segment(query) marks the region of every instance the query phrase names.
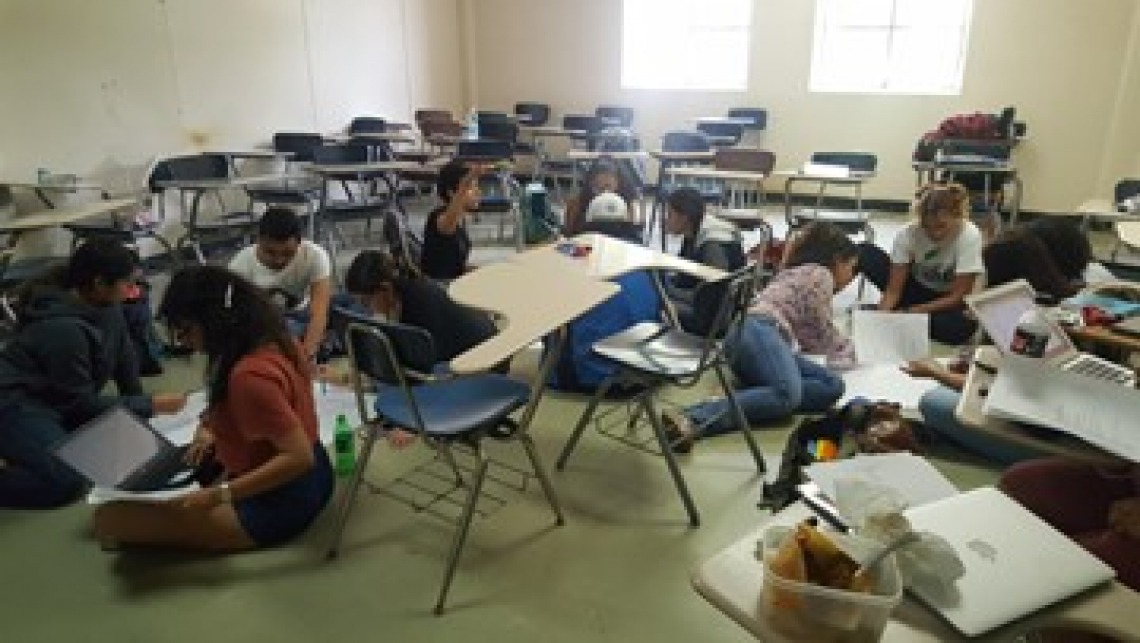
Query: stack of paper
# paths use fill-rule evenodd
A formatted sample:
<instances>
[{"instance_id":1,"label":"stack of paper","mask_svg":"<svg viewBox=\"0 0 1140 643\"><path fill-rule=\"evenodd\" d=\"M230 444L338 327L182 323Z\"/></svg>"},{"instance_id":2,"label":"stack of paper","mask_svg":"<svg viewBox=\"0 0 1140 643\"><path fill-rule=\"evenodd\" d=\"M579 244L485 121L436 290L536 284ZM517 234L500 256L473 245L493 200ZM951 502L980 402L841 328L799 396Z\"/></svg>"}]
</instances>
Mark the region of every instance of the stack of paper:
<instances>
[{"instance_id":1,"label":"stack of paper","mask_svg":"<svg viewBox=\"0 0 1140 643\"><path fill-rule=\"evenodd\" d=\"M838 488L855 480L884 488L895 494L909 508L957 495L959 490L924 458L908 453L891 453L874 455L860 455L846 459L812 464L804 468L804 473L817 483L823 495L834 500Z\"/></svg>"}]
</instances>

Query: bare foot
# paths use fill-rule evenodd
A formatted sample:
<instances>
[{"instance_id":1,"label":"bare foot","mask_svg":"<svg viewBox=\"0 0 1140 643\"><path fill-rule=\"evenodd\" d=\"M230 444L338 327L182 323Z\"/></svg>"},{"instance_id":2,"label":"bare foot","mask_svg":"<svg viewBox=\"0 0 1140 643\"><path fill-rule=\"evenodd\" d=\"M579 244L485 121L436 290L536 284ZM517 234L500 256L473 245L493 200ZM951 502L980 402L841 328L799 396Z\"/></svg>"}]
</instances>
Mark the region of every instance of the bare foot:
<instances>
[{"instance_id":1,"label":"bare foot","mask_svg":"<svg viewBox=\"0 0 1140 643\"><path fill-rule=\"evenodd\" d=\"M391 446L396 449L403 449L413 444L418 437L416 433L402 428L391 428L386 433L386 439Z\"/></svg>"}]
</instances>

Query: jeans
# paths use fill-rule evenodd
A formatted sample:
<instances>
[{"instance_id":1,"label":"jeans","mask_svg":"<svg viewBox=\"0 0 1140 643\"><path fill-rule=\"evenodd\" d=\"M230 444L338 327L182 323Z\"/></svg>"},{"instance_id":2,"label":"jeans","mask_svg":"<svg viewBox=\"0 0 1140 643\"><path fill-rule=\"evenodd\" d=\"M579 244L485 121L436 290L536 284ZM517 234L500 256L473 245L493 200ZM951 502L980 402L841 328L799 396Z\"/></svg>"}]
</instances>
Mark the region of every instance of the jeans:
<instances>
[{"instance_id":1,"label":"jeans","mask_svg":"<svg viewBox=\"0 0 1140 643\"><path fill-rule=\"evenodd\" d=\"M4 403L0 410L0 457L6 464L0 467L0 508L54 508L70 503L88 487L86 481L53 455L51 448L69 433L54 411L21 401Z\"/></svg>"},{"instance_id":2,"label":"jeans","mask_svg":"<svg viewBox=\"0 0 1140 643\"><path fill-rule=\"evenodd\" d=\"M927 392L920 400L919 408L925 427L937 436L955 444L966 450L1002 465L1007 465L1031 458L1040 457L1045 453L1026 446L1022 446L985 433L963 424L957 419L954 413L962 394L949 388L940 386Z\"/></svg>"},{"instance_id":3,"label":"jeans","mask_svg":"<svg viewBox=\"0 0 1140 643\"><path fill-rule=\"evenodd\" d=\"M960 345L968 342L977 329L977 322L966 315L966 309L963 304L956 308L929 313L929 332L932 339L941 343L953 345ZM885 292L888 284L892 263L888 254L879 247L869 243L864 243L860 245L859 269L881 292ZM926 303L940 297L944 294L931 289L919 282L909 273L897 305L898 311L910 306Z\"/></svg>"},{"instance_id":4,"label":"jeans","mask_svg":"<svg viewBox=\"0 0 1140 643\"><path fill-rule=\"evenodd\" d=\"M294 337L302 337L305 333L311 317L309 307L287 310L284 314L288 330ZM369 311L350 294L346 293L332 294L330 301L330 317L332 307L339 307L356 313L370 315Z\"/></svg>"},{"instance_id":5,"label":"jeans","mask_svg":"<svg viewBox=\"0 0 1140 643\"><path fill-rule=\"evenodd\" d=\"M796 412L816 413L828 410L844 394L844 382L838 375L794 352L781 333L775 322L765 317L748 316L745 320L736 343L730 350L732 370L737 380L735 395L749 424L784 419ZM716 399L687 408L686 413L702 437L718 435L736 430L735 418L727 399Z\"/></svg>"}]
</instances>

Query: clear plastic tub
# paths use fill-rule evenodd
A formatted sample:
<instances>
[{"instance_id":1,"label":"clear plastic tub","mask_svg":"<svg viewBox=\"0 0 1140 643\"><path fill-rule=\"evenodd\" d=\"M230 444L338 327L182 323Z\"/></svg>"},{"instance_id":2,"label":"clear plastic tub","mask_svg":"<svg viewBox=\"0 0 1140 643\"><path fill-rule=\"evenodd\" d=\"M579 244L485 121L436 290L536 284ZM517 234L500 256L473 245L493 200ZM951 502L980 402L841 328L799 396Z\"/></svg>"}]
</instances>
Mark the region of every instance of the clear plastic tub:
<instances>
[{"instance_id":1,"label":"clear plastic tub","mask_svg":"<svg viewBox=\"0 0 1140 643\"><path fill-rule=\"evenodd\" d=\"M793 531L791 527L773 526L765 531L762 544L764 576L761 597L761 610L774 630L793 640L828 642L871 642L879 640L891 613L901 600L903 588L894 556L889 554L877 567L872 593L850 592L782 578L770 569L770 559ZM880 544L853 536L830 534L845 552L857 559L865 558L879 549Z\"/></svg>"}]
</instances>

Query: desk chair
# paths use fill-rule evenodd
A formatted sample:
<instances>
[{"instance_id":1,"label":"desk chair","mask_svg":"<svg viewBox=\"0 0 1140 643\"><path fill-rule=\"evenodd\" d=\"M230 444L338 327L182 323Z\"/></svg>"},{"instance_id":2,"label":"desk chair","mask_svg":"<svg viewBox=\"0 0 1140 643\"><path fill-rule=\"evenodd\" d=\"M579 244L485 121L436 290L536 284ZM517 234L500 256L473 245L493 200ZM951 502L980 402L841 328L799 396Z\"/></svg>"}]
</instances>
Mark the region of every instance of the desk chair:
<instances>
[{"instance_id":1,"label":"desk chair","mask_svg":"<svg viewBox=\"0 0 1140 643\"><path fill-rule=\"evenodd\" d=\"M706 135L711 146L717 148L733 147L739 143L743 134L744 128L742 125L736 123L720 122L701 122L696 124L696 130Z\"/></svg>"},{"instance_id":2,"label":"desk chair","mask_svg":"<svg viewBox=\"0 0 1140 643\"><path fill-rule=\"evenodd\" d=\"M321 194L321 182L315 178L303 179L290 178L278 184L263 185L247 188L246 192L253 203L269 206L280 205L303 208L302 218L308 219L314 216ZM273 135L272 142L274 151L287 155L286 174L299 163L311 163L313 159L313 150L325 143L323 137L315 133L289 132L278 132Z\"/></svg>"},{"instance_id":3,"label":"desk chair","mask_svg":"<svg viewBox=\"0 0 1140 643\"><path fill-rule=\"evenodd\" d=\"M752 120L751 124L743 126L746 130L755 131L766 130L768 115L767 110L763 108L757 108L745 107L743 108L730 108L727 112L727 116L731 118L739 118Z\"/></svg>"},{"instance_id":4,"label":"desk chair","mask_svg":"<svg viewBox=\"0 0 1140 643\"><path fill-rule=\"evenodd\" d=\"M718 215L745 230L759 230L761 234L759 242L751 244L754 251L758 245L761 255L769 246L774 236L774 232L771 226L763 217L761 206L768 200L763 183L757 184L751 182L743 184L726 179L720 203L724 206ZM773 173L776 161L775 154L765 149L733 147L717 149L714 158L713 167L718 170L753 172L769 176Z\"/></svg>"},{"instance_id":5,"label":"desk chair","mask_svg":"<svg viewBox=\"0 0 1140 643\"><path fill-rule=\"evenodd\" d=\"M490 463L482 443L494 426L500 426L510 414L524 406L530 397L529 386L503 375L485 374L441 380L429 376L435 364L435 349L430 335L424 330L400 324L367 319L340 309L334 309L333 313L344 326L356 397L365 435L355 472L342 497L327 555L330 560L338 555L343 531L377 439L390 427L400 427L416 432L449 468L454 478L454 486L448 493L465 487L466 494L453 538L442 585L435 606L435 614L442 614L458 561L461 556ZM564 521L551 484L538 458L533 440L521 430L510 437L522 443L534 472L540 481L560 526ZM476 459L475 469L466 476L456 461L455 447L470 448ZM365 399L365 379L373 380L378 386L375 406Z\"/></svg>"},{"instance_id":6,"label":"desk chair","mask_svg":"<svg viewBox=\"0 0 1140 643\"><path fill-rule=\"evenodd\" d=\"M548 104L533 102L519 102L514 105L514 112L517 122L521 125L537 127L546 125L549 121L551 113L551 109Z\"/></svg>"},{"instance_id":7,"label":"desk chair","mask_svg":"<svg viewBox=\"0 0 1140 643\"><path fill-rule=\"evenodd\" d=\"M414 117L417 127L422 128L424 123L441 121L446 122L455 122L454 114L449 110L436 108L425 108L414 111Z\"/></svg>"},{"instance_id":8,"label":"desk chair","mask_svg":"<svg viewBox=\"0 0 1140 643\"><path fill-rule=\"evenodd\" d=\"M733 392L731 376L726 372L729 346L734 343L756 289L757 275L754 266L748 266L724 278L698 286L694 299L694 314L687 324L644 322L594 344L592 351L616 364L619 370L600 385L561 451L556 467L562 470L608 390L617 383L626 384L630 389L643 388L633 401L648 420L692 526L700 526L700 517L683 477L660 418L655 400L665 386L689 387L697 383L706 372L714 372L732 408L737 427L745 440L760 473L766 471L764 459L751 434L748 423Z\"/></svg>"},{"instance_id":9,"label":"desk chair","mask_svg":"<svg viewBox=\"0 0 1140 643\"><path fill-rule=\"evenodd\" d=\"M869 214L862 209L862 182L854 183L856 202L855 210L851 211L822 209L823 201L827 188L832 185L844 185L841 180L832 181L823 179L817 181L818 189L814 208L801 210L793 213L789 206L786 211L788 224L790 229L798 228L812 221L824 221L835 225L849 234L857 234L862 233L866 241L873 242L874 233L869 221ZM855 152L818 152L811 155L810 162L814 164L843 166L853 173L874 173L877 167L877 156L871 153Z\"/></svg>"},{"instance_id":10,"label":"desk chair","mask_svg":"<svg viewBox=\"0 0 1140 643\"><path fill-rule=\"evenodd\" d=\"M120 216L109 215L62 226L72 234L72 250L82 243L95 238L110 238L137 249L140 239L150 239L158 243L163 249L173 266L177 267L180 258L175 251L173 246L160 232L165 223L165 209L160 206L147 210L145 207L136 213ZM158 166L157 162L151 166L144 185L145 201L153 204L161 200L163 190L154 185L153 173Z\"/></svg>"},{"instance_id":11,"label":"desk chair","mask_svg":"<svg viewBox=\"0 0 1140 643\"><path fill-rule=\"evenodd\" d=\"M1115 261L1122 245L1127 246L1133 250L1140 249L1140 221L1119 221L1114 223L1114 230L1116 234L1116 241L1111 256L1111 260ZM1132 198L1140 197L1140 179L1122 179L1115 184L1113 202L1118 208L1122 208L1125 201Z\"/></svg>"},{"instance_id":12,"label":"desk chair","mask_svg":"<svg viewBox=\"0 0 1140 643\"><path fill-rule=\"evenodd\" d=\"M610 127L631 128L634 118L634 109L630 107L614 105L601 105L596 108L595 112L595 116L601 119L603 125Z\"/></svg>"},{"instance_id":13,"label":"desk chair","mask_svg":"<svg viewBox=\"0 0 1140 643\"><path fill-rule=\"evenodd\" d=\"M326 174L323 178L321 192L322 196L319 215L320 229L317 234L324 242L332 255L336 255L336 248L348 243L340 225L354 221L364 221L370 232L373 222L373 216L393 206L405 216L399 198L397 181L387 170L375 170L363 172L347 170L343 173ZM322 145L312 149L313 162L322 165L348 165L366 163L375 160L371 146L349 143L336 145ZM344 199L329 199L329 183L339 183L345 195ZM385 193L379 194L376 189L378 181L384 181L386 188ZM352 184L356 184L356 195L352 189Z\"/></svg>"},{"instance_id":14,"label":"desk chair","mask_svg":"<svg viewBox=\"0 0 1140 643\"><path fill-rule=\"evenodd\" d=\"M387 131L387 122L384 118L367 116L354 117L348 126L347 133L351 135L355 134L376 133L383 133Z\"/></svg>"},{"instance_id":15,"label":"desk chair","mask_svg":"<svg viewBox=\"0 0 1140 643\"><path fill-rule=\"evenodd\" d=\"M221 195L224 185L208 188L178 188L181 219L184 232L174 245L176 255L180 257L189 248L199 263L206 263L202 245L206 242L221 239L243 238L245 243L249 243L256 223L255 218L250 211L228 212ZM223 182L231 177L231 165L229 157L224 154L198 154L194 155L172 157L158 161L153 168L148 183L152 192L156 194L161 218L165 207L164 189L159 184L163 181L184 181L215 180ZM203 219L202 200L208 194L212 194L222 213L217 217L212 219Z\"/></svg>"}]
</instances>

